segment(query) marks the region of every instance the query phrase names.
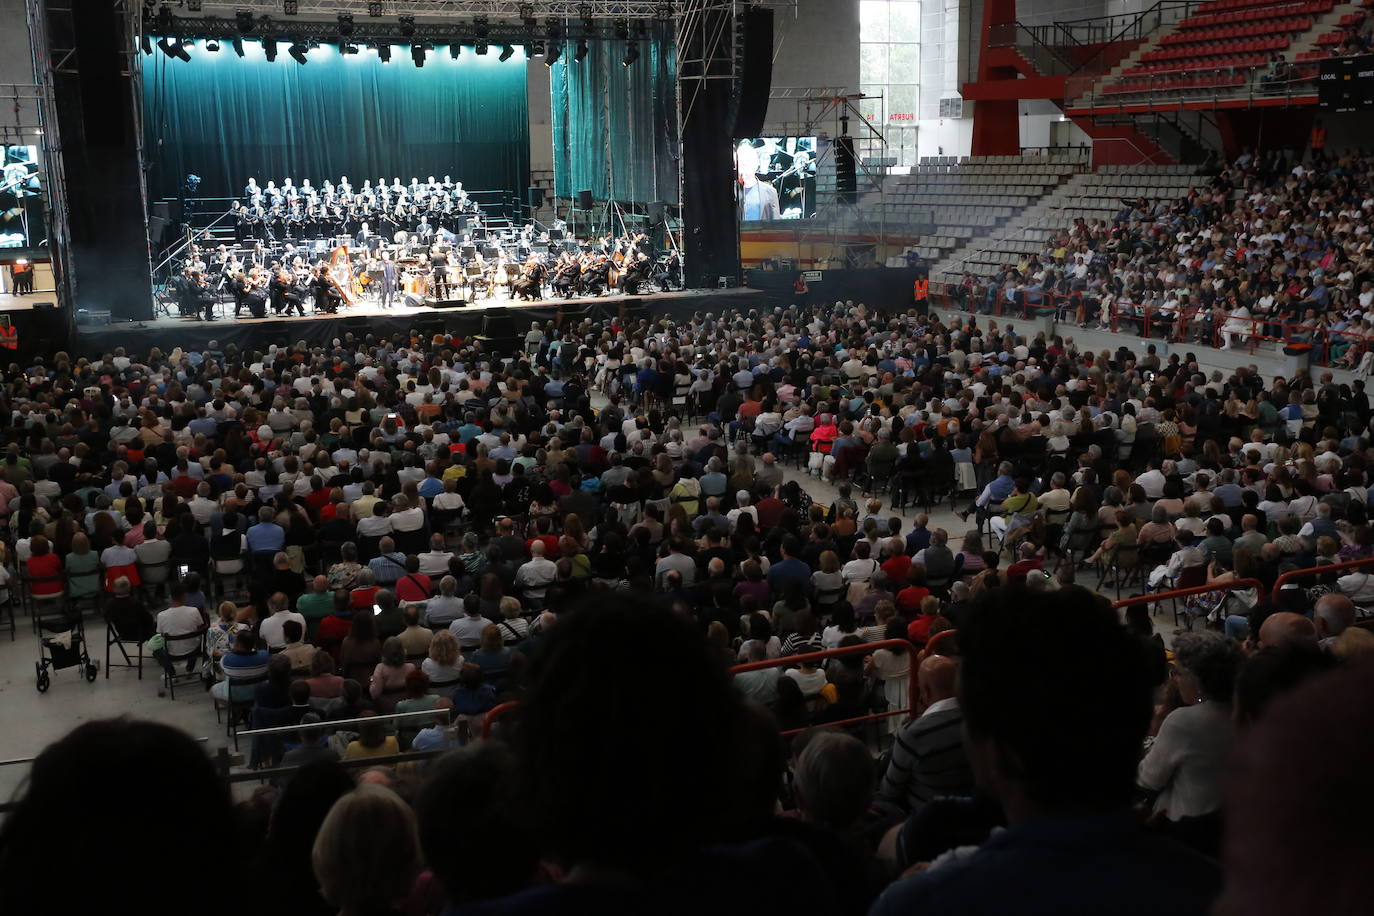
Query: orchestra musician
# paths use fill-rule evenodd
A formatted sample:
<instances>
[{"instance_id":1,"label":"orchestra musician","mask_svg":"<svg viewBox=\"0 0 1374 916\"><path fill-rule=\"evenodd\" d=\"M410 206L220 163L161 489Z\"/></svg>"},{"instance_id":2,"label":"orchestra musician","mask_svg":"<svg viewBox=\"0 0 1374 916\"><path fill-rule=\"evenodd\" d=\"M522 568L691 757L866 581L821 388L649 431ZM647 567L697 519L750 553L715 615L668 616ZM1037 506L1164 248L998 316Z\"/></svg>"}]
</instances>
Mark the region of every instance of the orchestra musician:
<instances>
[{"instance_id":1,"label":"orchestra musician","mask_svg":"<svg viewBox=\"0 0 1374 916\"><path fill-rule=\"evenodd\" d=\"M228 283L229 290L234 302L234 318L239 318L246 303L249 286L247 277L241 269L233 274Z\"/></svg>"},{"instance_id":2,"label":"orchestra musician","mask_svg":"<svg viewBox=\"0 0 1374 916\"><path fill-rule=\"evenodd\" d=\"M286 310L286 295L290 288L290 276L282 267L279 261L273 260L270 265L268 272L267 291L270 304L274 314L280 315Z\"/></svg>"},{"instance_id":3,"label":"orchestra musician","mask_svg":"<svg viewBox=\"0 0 1374 916\"><path fill-rule=\"evenodd\" d=\"M676 251L671 251L658 262L654 278L662 292L668 292L671 285L681 285L680 259Z\"/></svg>"},{"instance_id":4,"label":"orchestra musician","mask_svg":"<svg viewBox=\"0 0 1374 916\"><path fill-rule=\"evenodd\" d=\"M547 271L542 259L533 256L525 265L520 275L511 286L512 296L528 300L541 298L543 282Z\"/></svg>"}]
</instances>

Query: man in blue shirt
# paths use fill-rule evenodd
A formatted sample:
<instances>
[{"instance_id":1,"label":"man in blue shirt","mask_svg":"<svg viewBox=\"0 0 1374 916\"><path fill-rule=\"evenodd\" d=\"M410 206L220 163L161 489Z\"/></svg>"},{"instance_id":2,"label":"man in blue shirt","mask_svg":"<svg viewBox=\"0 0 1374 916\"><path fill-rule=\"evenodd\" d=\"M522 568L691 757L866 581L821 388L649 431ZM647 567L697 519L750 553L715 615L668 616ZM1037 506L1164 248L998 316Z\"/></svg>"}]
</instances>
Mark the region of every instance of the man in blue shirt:
<instances>
[{"instance_id":1,"label":"man in blue shirt","mask_svg":"<svg viewBox=\"0 0 1374 916\"><path fill-rule=\"evenodd\" d=\"M285 540L285 530L275 522L275 511L269 507L263 506L258 513L258 523L250 527L246 533L249 554L256 554L262 552L277 552L283 548Z\"/></svg>"},{"instance_id":2,"label":"man in blue shirt","mask_svg":"<svg viewBox=\"0 0 1374 916\"><path fill-rule=\"evenodd\" d=\"M811 570L805 562L797 558L800 548L794 536L789 536L783 539L781 546L782 559L777 563L771 565L767 574L767 579L774 596L781 596L785 593L788 582L795 581L800 582L804 588L810 582Z\"/></svg>"},{"instance_id":3,"label":"man in blue shirt","mask_svg":"<svg viewBox=\"0 0 1374 916\"><path fill-rule=\"evenodd\" d=\"M998 475L981 492L968 509L958 513L962 520L966 520L970 514L977 513L980 523L992 507L999 506L1012 492L1014 485L1012 475L1013 467L1010 462L1002 462L998 468Z\"/></svg>"},{"instance_id":4,"label":"man in blue shirt","mask_svg":"<svg viewBox=\"0 0 1374 916\"><path fill-rule=\"evenodd\" d=\"M368 566L376 578L377 585L385 586L391 586L406 574L406 558L404 554L396 550L394 540L389 537L382 537L379 543L380 554L369 561Z\"/></svg>"}]
</instances>

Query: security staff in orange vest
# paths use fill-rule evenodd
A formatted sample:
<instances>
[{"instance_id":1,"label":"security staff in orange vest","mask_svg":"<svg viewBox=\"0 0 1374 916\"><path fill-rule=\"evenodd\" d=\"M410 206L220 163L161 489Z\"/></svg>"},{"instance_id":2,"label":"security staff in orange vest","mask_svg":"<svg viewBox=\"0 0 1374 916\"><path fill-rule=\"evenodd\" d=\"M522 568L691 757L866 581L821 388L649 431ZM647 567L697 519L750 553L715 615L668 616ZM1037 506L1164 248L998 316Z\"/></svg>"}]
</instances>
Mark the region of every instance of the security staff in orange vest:
<instances>
[{"instance_id":1,"label":"security staff in orange vest","mask_svg":"<svg viewBox=\"0 0 1374 916\"><path fill-rule=\"evenodd\" d=\"M916 279L914 283L914 299L918 310L924 311L927 305L929 288L928 277L922 276Z\"/></svg>"},{"instance_id":2,"label":"security staff in orange vest","mask_svg":"<svg viewBox=\"0 0 1374 916\"><path fill-rule=\"evenodd\" d=\"M1314 156L1321 153L1324 149L1327 132L1320 119L1316 119L1310 133L1310 149Z\"/></svg>"}]
</instances>

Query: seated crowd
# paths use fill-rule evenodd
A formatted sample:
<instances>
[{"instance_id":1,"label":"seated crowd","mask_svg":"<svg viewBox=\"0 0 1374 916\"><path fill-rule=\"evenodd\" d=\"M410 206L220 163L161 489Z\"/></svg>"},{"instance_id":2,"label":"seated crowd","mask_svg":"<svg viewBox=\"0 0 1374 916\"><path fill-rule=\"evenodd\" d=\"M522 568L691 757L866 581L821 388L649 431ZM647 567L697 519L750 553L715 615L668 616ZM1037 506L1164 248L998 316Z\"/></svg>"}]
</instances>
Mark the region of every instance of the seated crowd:
<instances>
[{"instance_id":1,"label":"seated crowd","mask_svg":"<svg viewBox=\"0 0 1374 916\"><path fill-rule=\"evenodd\" d=\"M1361 383L1202 373L1192 357L1080 352L1068 341L839 306L533 331L513 355L452 338L343 339L326 346L54 359L9 371L3 393L12 435L0 467L15 591L79 617L89 596L121 639L149 641L167 682L194 673L233 721L290 731L255 737L246 763L271 783L236 805L201 749L169 727L121 720L88 723L45 751L0 831L0 907L43 906L70 860L110 888L156 859L160 894L217 912L240 896L205 892L205 845L173 843L162 816L123 826L118 850L91 830L51 855L74 821L157 796L193 810L241 871L227 883L295 913L758 912L1210 912L1219 899L1228 912L1355 911L1367 873L1347 852L1348 826L1320 818L1307 794L1265 791L1285 777L1290 739L1328 769L1307 786L1334 810L1370 753L1346 738L1368 723L1370 634L1358 621L1374 597L1359 566L1269 592L1285 572L1374 556L1367 463L1371 411ZM1093 562L1138 589L1210 585L1166 650L1144 604L1122 613L1078 583ZM1287 825L1334 870L1284 863L1292 838ZM969 524L953 533L930 518L947 499ZM837 483L837 496L812 497L804 469ZM502 701L514 701L492 740L475 740Z\"/></svg>"},{"instance_id":2,"label":"seated crowd","mask_svg":"<svg viewBox=\"0 0 1374 916\"><path fill-rule=\"evenodd\" d=\"M1370 248L1374 219L1374 155L1367 151L1318 151L1305 163L1282 149L1258 154L1247 149L1233 163L1204 171L1196 185L1180 198L1124 198L1113 221L1075 219L1073 224L1047 235L1040 251L1030 251L983 282L968 274L949 290L970 312L1025 315L1047 306L1081 325L1144 333L1147 313L1150 335L1180 342L1195 341L1227 349L1263 336L1313 345L1320 363L1356 367L1374 340L1374 268Z\"/></svg>"}]
</instances>

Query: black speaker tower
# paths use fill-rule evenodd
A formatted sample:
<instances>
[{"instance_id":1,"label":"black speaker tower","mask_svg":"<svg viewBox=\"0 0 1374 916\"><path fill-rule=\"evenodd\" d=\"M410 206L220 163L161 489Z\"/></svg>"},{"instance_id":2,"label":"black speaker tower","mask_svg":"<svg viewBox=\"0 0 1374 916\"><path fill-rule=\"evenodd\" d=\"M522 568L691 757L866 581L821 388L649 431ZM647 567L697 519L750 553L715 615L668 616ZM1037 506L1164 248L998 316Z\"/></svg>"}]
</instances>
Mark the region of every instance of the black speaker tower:
<instances>
[{"instance_id":1,"label":"black speaker tower","mask_svg":"<svg viewBox=\"0 0 1374 916\"><path fill-rule=\"evenodd\" d=\"M734 100L736 107L732 136L736 139L750 139L762 135L768 107L772 75L774 14L772 8L750 5L739 18L741 62L735 87Z\"/></svg>"}]
</instances>

